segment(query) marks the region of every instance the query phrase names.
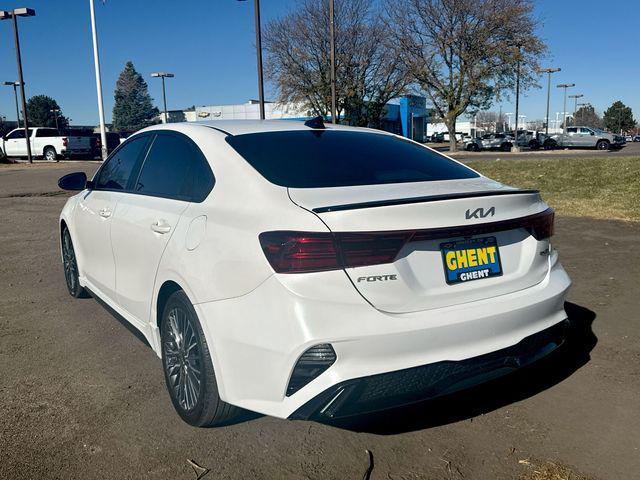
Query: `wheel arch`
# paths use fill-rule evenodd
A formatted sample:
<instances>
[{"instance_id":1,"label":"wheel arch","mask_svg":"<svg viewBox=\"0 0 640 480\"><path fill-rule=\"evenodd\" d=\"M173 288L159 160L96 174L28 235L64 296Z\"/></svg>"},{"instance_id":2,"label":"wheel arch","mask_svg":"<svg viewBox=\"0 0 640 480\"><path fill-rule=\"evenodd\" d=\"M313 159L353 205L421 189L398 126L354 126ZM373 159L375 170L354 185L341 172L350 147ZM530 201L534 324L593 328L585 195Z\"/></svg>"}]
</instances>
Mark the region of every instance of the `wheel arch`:
<instances>
[{"instance_id":1,"label":"wheel arch","mask_svg":"<svg viewBox=\"0 0 640 480\"><path fill-rule=\"evenodd\" d=\"M48 144L49 145L45 145L42 149L42 155L44 156L46 150L49 148L53 149L56 154L58 154L61 152L58 152L54 145Z\"/></svg>"},{"instance_id":2,"label":"wheel arch","mask_svg":"<svg viewBox=\"0 0 640 480\"><path fill-rule=\"evenodd\" d=\"M160 330L161 324L161 319L162 313L167 302L170 296L177 291L184 290L178 283L172 280L166 280L161 286L158 292L155 304L156 308L155 316L154 321L156 327Z\"/></svg>"}]
</instances>

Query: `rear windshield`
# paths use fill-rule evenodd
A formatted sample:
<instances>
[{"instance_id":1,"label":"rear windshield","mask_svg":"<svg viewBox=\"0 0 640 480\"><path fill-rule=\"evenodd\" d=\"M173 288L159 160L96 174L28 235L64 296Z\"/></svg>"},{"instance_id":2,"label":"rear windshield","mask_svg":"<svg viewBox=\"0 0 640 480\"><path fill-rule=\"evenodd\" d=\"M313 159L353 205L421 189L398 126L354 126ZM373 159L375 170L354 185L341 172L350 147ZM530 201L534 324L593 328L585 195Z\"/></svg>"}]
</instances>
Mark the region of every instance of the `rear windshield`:
<instances>
[{"instance_id":1,"label":"rear windshield","mask_svg":"<svg viewBox=\"0 0 640 480\"><path fill-rule=\"evenodd\" d=\"M309 130L256 133L227 137L226 141L263 176L273 184L295 188L314 188L430 181L473 178L480 176L467 168L437 153L408 141L390 135L351 131Z\"/></svg>"}]
</instances>

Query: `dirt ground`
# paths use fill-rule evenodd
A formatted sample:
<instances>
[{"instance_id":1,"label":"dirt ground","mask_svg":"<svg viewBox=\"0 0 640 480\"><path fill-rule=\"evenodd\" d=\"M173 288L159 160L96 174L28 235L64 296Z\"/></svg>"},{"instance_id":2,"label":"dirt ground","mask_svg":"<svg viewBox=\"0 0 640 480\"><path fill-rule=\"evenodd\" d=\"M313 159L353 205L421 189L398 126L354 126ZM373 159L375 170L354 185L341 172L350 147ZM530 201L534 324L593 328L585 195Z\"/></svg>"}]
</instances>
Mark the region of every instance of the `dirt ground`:
<instances>
[{"instance_id":1,"label":"dirt ground","mask_svg":"<svg viewBox=\"0 0 640 480\"><path fill-rule=\"evenodd\" d=\"M640 477L640 224L564 217L557 218L555 244L574 282L567 308L573 323L573 334L564 348L540 363L501 380L443 399L334 425L256 416L240 424L218 429L195 429L182 422L173 410L164 385L160 362L152 351L94 299L74 300L66 291L59 255L57 217L67 197L57 194L56 178L72 170L93 171L97 164L63 163L56 165L0 166L0 414L0 479L99 479L112 478L197 479L187 459L211 470L204 478L362 479L370 463L365 449L373 453L372 479L516 479L549 461L596 479L630 479Z\"/></svg>"}]
</instances>

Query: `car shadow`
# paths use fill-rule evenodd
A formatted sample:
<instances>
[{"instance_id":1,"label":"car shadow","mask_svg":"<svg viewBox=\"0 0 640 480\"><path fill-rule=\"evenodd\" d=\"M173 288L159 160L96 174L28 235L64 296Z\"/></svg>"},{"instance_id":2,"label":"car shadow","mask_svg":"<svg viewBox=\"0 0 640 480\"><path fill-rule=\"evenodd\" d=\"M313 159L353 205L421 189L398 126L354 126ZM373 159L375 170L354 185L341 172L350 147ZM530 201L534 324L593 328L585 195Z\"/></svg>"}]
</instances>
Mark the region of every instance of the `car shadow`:
<instances>
[{"instance_id":1,"label":"car shadow","mask_svg":"<svg viewBox=\"0 0 640 480\"><path fill-rule=\"evenodd\" d=\"M597 343L597 339L592 330L592 324L596 317L594 312L584 307L567 302L564 307L571 322L565 343L550 355L533 364L499 379L453 394L395 409L337 420L322 422L342 429L384 435L390 435L420 430L466 420L533 396L563 381L590 361L590 353Z\"/></svg>"}]
</instances>

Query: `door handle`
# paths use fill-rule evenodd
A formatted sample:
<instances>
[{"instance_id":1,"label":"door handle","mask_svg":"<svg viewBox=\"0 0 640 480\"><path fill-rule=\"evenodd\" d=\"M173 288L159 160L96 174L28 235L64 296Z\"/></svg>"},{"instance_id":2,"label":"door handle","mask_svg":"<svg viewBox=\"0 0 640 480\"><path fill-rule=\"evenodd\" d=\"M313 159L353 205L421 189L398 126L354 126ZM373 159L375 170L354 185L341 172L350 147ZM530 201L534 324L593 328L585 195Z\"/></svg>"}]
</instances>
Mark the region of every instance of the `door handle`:
<instances>
[{"instance_id":1,"label":"door handle","mask_svg":"<svg viewBox=\"0 0 640 480\"><path fill-rule=\"evenodd\" d=\"M151 229L155 232L157 233L164 234L170 232L171 228L171 226L163 220L159 220L157 221L151 225Z\"/></svg>"},{"instance_id":2,"label":"door handle","mask_svg":"<svg viewBox=\"0 0 640 480\"><path fill-rule=\"evenodd\" d=\"M111 210L108 209L108 208L104 208L99 211L99 215L104 218L109 218L112 214Z\"/></svg>"}]
</instances>

